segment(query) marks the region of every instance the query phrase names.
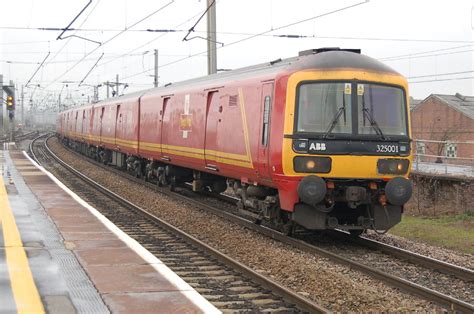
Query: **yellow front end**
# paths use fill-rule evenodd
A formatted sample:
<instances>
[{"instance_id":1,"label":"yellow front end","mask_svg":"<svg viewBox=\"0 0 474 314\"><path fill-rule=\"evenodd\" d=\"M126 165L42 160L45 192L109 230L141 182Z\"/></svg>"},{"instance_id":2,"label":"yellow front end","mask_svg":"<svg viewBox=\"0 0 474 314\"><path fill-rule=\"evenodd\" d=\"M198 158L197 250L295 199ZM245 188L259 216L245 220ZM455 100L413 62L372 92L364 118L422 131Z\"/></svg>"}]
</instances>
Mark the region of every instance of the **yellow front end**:
<instances>
[{"instance_id":1,"label":"yellow front end","mask_svg":"<svg viewBox=\"0 0 474 314\"><path fill-rule=\"evenodd\" d=\"M308 229L343 229L358 233L366 229L388 229L400 221L404 204L411 198L412 188L408 178L412 160L410 121L408 103L408 87L405 78L395 73L385 73L346 68L338 70L306 70L293 73L288 79L282 152L282 173L297 187L295 191L289 188L280 190L280 203L290 208L295 199L292 220ZM289 205L285 202L290 198Z\"/></svg>"},{"instance_id":2,"label":"yellow front end","mask_svg":"<svg viewBox=\"0 0 474 314\"><path fill-rule=\"evenodd\" d=\"M314 82L321 81L356 81L377 83L398 86L404 90L406 111L409 112L408 103L408 86L405 78L399 75L370 72L350 69L333 71L302 71L294 73L289 78L287 87L286 108L284 127L284 133L282 157L283 172L285 176L304 176L308 173L295 172L293 159L297 156L308 156L308 153L298 153L293 150L293 138L295 127L295 107L297 96L297 88L300 83L308 81ZM324 178L384 179L388 179L398 176L408 177L410 166L405 174L381 174L377 169L377 164L380 159L404 159L408 160L411 167L412 156L411 152L402 156L394 154L392 156L385 154L382 156L374 154L368 155L346 155L310 154L313 156L323 156L330 157L332 162L330 172L326 173L319 173L318 175ZM408 137L411 139L410 118L407 114L408 130Z\"/></svg>"}]
</instances>

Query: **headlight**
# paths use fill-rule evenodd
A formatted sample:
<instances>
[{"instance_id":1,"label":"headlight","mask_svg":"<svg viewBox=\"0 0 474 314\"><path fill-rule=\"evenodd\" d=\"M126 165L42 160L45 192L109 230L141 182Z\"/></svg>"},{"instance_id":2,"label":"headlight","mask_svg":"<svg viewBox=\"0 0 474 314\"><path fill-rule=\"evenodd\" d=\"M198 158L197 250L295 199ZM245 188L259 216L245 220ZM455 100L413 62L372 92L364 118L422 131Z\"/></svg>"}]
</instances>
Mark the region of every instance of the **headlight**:
<instances>
[{"instance_id":1,"label":"headlight","mask_svg":"<svg viewBox=\"0 0 474 314\"><path fill-rule=\"evenodd\" d=\"M307 173L329 173L331 169L331 158L327 157L316 157L296 156L293 161L294 165L294 169L296 172Z\"/></svg>"},{"instance_id":2,"label":"headlight","mask_svg":"<svg viewBox=\"0 0 474 314\"><path fill-rule=\"evenodd\" d=\"M379 159L377 163L377 169L379 174L399 174L397 175L405 174L407 173L409 166L409 160L405 159Z\"/></svg>"}]
</instances>

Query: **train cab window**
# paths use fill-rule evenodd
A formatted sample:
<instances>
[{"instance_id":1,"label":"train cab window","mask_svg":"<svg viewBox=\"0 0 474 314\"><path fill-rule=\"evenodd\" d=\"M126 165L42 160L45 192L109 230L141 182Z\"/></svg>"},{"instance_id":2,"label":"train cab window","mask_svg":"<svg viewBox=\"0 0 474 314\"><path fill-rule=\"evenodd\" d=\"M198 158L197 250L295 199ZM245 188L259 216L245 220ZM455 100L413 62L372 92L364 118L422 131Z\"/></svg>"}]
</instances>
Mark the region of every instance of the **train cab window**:
<instances>
[{"instance_id":1,"label":"train cab window","mask_svg":"<svg viewBox=\"0 0 474 314\"><path fill-rule=\"evenodd\" d=\"M407 121L406 114L405 97L402 89L397 87L373 84L357 84L358 112L358 134L371 135L383 134L384 135L395 135L404 136L408 135L407 130Z\"/></svg>"},{"instance_id":2,"label":"train cab window","mask_svg":"<svg viewBox=\"0 0 474 314\"><path fill-rule=\"evenodd\" d=\"M266 147L268 144L268 136L269 130L270 114L271 100L270 96L266 96L264 100L264 104L263 121L262 141L262 146Z\"/></svg>"},{"instance_id":3,"label":"train cab window","mask_svg":"<svg viewBox=\"0 0 474 314\"><path fill-rule=\"evenodd\" d=\"M298 88L297 105L297 122L296 131L303 133L315 133L324 134L337 133L352 134L352 121L351 114L352 110L351 97L351 83L347 82L313 83L302 83Z\"/></svg>"}]
</instances>

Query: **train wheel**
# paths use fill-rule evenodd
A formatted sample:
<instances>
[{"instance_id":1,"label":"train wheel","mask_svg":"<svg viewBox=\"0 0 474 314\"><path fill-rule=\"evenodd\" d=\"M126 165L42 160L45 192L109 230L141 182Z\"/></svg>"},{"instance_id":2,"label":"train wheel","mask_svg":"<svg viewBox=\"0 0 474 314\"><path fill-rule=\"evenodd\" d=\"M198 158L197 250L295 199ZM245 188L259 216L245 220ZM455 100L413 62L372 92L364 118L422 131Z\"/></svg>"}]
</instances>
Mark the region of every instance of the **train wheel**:
<instances>
[{"instance_id":1,"label":"train wheel","mask_svg":"<svg viewBox=\"0 0 474 314\"><path fill-rule=\"evenodd\" d=\"M291 221L281 226L281 229L282 233L288 236L292 236L294 233L296 228L296 224L292 221Z\"/></svg>"},{"instance_id":2,"label":"train wheel","mask_svg":"<svg viewBox=\"0 0 474 314\"><path fill-rule=\"evenodd\" d=\"M169 190L174 192L176 188L176 178L177 177L173 176L170 178L169 189Z\"/></svg>"},{"instance_id":3,"label":"train wheel","mask_svg":"<svg viewBox=\"0 0 474 314\"><path fill-rule=\"evenodd\" d=\"M160 174L159 172L158 179L158 186L163 187L161 186L166 186L168 184L166 176L164 173L165 172L161 172Z\"/></svg>"}]
</instances>

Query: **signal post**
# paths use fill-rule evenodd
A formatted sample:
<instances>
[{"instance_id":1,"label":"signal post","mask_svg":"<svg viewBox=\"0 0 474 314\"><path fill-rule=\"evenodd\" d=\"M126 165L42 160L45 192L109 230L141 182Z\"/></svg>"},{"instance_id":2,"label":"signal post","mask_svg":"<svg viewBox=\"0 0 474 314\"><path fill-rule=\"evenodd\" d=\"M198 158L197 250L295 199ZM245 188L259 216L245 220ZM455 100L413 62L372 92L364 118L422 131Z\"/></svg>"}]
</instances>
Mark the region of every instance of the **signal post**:
<instances>
[{"instance_id":1,"label":"signal post","mask_svg":"<svg viewBox=\"0 0 474 314\"><path fill-rule=\"evenodd\" d=\"M10 141L13 141L14 129L15 105L16 100L15 97L15 90L14 85L12 80L9 85L3 85L3 75L0 74L0 94L2 100L1 105L1 116L0 120L2 124L1 127L3 134L10 133Z\"/></svg>"}]
</instances>

